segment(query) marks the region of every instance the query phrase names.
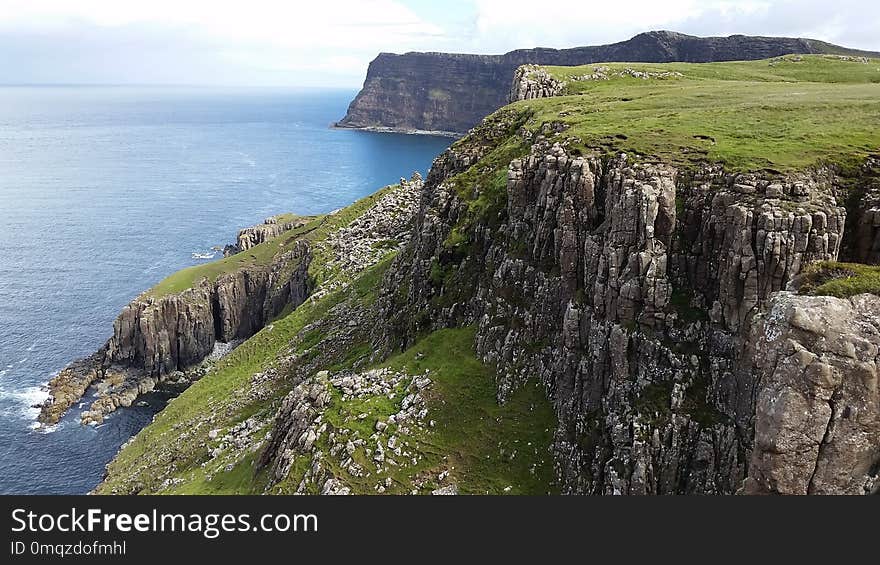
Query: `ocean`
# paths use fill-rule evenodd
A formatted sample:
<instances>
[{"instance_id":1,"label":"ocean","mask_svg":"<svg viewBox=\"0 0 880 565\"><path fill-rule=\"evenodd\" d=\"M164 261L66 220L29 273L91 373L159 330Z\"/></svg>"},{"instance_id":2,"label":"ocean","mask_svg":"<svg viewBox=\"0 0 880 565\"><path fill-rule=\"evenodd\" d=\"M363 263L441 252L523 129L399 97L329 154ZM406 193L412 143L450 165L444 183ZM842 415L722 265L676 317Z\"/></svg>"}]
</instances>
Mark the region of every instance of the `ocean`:
<instances>
[{"instance_id":1,"label":"ocean","mask_svg":"<svg viewBox=\"0 0 880 565\"><path fill-rule=\"evenodd\" d=\"M97 428L80 425L77 408L49 431L35 430L36 405L46 397L44 385L62 366L99 348L110 335L115 315L133 298L174 271L204 261L193 254L210 254L212 247L234 241L237 230L280 212L311 214L334 210L418 170L424 174L433 160L451 141L446 138L332 129L330 124L343 116L354 90L226 89L151 87L71 87L0 87L0 494L76 494L91 491L121 444L147 424L168 399L158 392L145 397L146 405L122 409Z\"/></svg>"}]
</instances>

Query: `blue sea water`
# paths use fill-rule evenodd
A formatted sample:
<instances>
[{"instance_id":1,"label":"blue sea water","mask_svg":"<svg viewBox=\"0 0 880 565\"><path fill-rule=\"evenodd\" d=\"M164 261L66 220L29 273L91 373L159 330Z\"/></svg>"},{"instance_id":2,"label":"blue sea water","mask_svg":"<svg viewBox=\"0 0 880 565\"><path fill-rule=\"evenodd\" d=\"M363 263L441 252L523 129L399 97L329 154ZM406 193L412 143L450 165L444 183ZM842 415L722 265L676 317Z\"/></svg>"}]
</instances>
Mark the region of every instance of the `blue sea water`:
<instances>
[{"instance_id":1,"label":"blue sea water","mask_svg":"<svg viewBox=\"0 0 880 565\"><path fill-rule=\"evenodd\" d=\"M232 241L238 229L280 212L317 213L334 210L418 170L424 173L450 139L333 129L328 126L341 117L355 92L335 90L225 89L137 87L1 87L0 92L0 493L86 493L100 481L105 466L123 443L151 420L168 399L158 392L147 397L148 405L119 411L97 428L80 426L76 409L50 432L33 430L37 403L45 398L44 384L69 361L93 352L105 342L118 311L140 292L175 271L199 262L191 254L209 252L211 247Z\"/></svg>"}]
</instances>

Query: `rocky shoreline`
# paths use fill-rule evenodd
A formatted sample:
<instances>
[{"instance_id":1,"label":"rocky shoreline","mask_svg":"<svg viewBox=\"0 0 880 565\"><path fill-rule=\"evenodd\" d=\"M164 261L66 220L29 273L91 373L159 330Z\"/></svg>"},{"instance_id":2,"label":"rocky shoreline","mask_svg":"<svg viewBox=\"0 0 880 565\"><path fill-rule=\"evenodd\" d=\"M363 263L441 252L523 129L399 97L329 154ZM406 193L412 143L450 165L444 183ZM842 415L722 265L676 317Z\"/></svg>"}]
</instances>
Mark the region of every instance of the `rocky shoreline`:
<instances>
[{"instance_id":1,"label":"rocky shoreline","mask_svg":"<svg viewBox=\"0 0 880 565\"><path fill-rule=\"evenodd\" d=\"M72 398L96 382L106 393L84 420L92 421L163 379L199 365L219 343L255 336L230 356L238 363L209 374L186 393L186 411L173 405L161 427L141 432L138 448L118 454L99 493L174 492L181 484L210 491L315 494L509 492L513 489L583 495L742 494L876 494L880 489L880 293L878 188L880 157L865 150L857 163L783 161L778 169L680 157L690 150L652 155L586 144L561 111L535 125L535 103L521 102L489 117L436 159L425 182L419 175L324 217L312 236L267 236L287 222L269 222L238 239L250 257L288 237L268 264L251 265L170 295L140 297L119 316L110 342L96 357L72 365L56 386ZM526 67L519 72L509 95L522 101L557 96L564 87L545 69ZM680 80L676 74L598 67L573 81ZM61 393L45 408L51 417L70 403ZM816 290L831 281L849 285L835 296ZM592 111L587 96L566 100ZM521 412L501 417L500 409L518 404ZM515 481L506 471L522 464ZM496 436L483 425L498 424Z\"/></svg>"},{"instance_id":2,"label":"rocky shoreline","mask_svg":"<svg viewBox=\"0 0 880 565\"><path fill-rule=\"evenodd\" d=\"M365 126L347 125L341 122L333 123L333 128L338 129L366 131L380 133L393 133L409 135L419 135L441 137L446 137L456 139L462 137L466 133L440 130L426 130L410 128L403 128L380 126Z\"/></svg>"},{"instance_id":3,"label":"rocky shoreline","mask_svg":"<svg viewBox=\"0 0 880 565\"><path fill-rule=\"evenodd\" d=\"M212 365L286 309L294 309L316 292L327 292L322 288L315 288L307 272L312 259L311 243L296 237L267 264L244 266L211 280L199 280L193 288L161 296L146 292L124 308L114 323L114 334L102 348L90 357L72 362L48 382L49 396L40 407L38 422L42 425L53 425L91 389L98 398L81 415L82 424L100 424L105 417L119 408L131 406L140 396L161 387L172 387L179 391L208 373ZM386 242L396 245L408 236L406 230L422 180L417 172L411 180L401 179L401 184L377 201L364 216L325 245L336 257L333 261L342 269L361 269L376 261ZM278 216L269 218L264 223L240 230L235 244L225 246L226 257L246 252L295 229L304 227L316 218Z\"/></svg>"}]
</instances>

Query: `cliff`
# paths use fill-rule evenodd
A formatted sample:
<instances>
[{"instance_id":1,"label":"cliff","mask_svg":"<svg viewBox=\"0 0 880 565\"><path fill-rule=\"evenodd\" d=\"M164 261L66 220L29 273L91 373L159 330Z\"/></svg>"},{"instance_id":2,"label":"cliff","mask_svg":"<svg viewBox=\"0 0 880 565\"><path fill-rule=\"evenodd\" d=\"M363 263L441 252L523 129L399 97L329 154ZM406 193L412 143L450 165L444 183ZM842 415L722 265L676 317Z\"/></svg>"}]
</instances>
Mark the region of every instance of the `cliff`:
<instances>
[{"instance_id":1,"label":"cliff","mask_svg":"<svg viewBox=\"0 0 880 565\"><path fill-rule=\"evenodd\" d=\"M224 256L230 256L250 249L255 246L268 241L290 230L301 227L307 224L311 218L297 216L290 214L286 215L269 217L261 224L240 230L234 244L228 245L224 248Z\"/></svg>"},{"instance_id":2,"label":"cliff","mask_svg":"<svg viewBox=\"0 0 880 565\"><path fill-rule=\"evenodd\" d=\"M382 214L381 239L360 238L351 254L328 260L329 264L345 272L353 261L372 261L378 250L387 251L400 229L398 218L410 216L406 197L421 184L417 176L411 181L402 180L399 186L375 194L349 207L348 212L315 217L282 215L269 218L261 224L240 230L235 244L227 246L222 260L175 273L127 305L114 322L112 336L100 350L88 358L75 361L63 369L48 384L50 395L42 406L38 419L41 424L53 425L92 388L98 397L81 415L82 423L99 423L117 408L129 406L140 396L166 383L181 389L201 378L226 354L268 325L277 317L296 309L311 295L317 283L311 271L315 253L326 254L327 238L344 237L348 228L361 235L358 219L350 216L366 209Z\"/></svg>"},{"instance_id":3,"label":"cliff","mask_svg":"<svg viewBox=\"0 0 880 565\"><path fill-rule=\"evenodd\" d=\"M267 261L248 262L228 261L228 269L212 277L207 273L191 273L192 286L179 292L166 293L159 287L142 295L125 307L114 322L112 336L98 352L86 359L74 361L49 382L50 396L42 406L39 421L44 424L53 424L92 387L99 393L96 401L81 416L83 423L100 423L104 417L121 406L130 406L139 395L154 390L161 382L172 381L179 385L202 375L197 373L183 374L215 353L219 355L227 347L248 338L285 309L298 307L309 294L307 267L311 259L309 246L304 241L293 239L278 246L281 250ZM306 219L279 223L276 218L271 218L263 224L242 230L233 249L239 253L298 228L302 231L309 223Z\"/></svg>"},{"instance_id":4,"label":"cliff","mask_svg":"<svg viewBox=\"0 0 880 565\"><path fill-rule=\"evenodd\" d=\"M762 401L771 378L786 379L792 387L807 387L801 374L762 360L757 364L774 377L757 374L746 349L754 317L810 262L837 259L846 213L830 195L833 190L822 173L814 177L745 179L710 168L686 174L672 166L633 163L623 154L607 161L572 156L558 145L535 145L527 158L510 162L503 222L494 232L475 226L463 236L454 234L468 206L442 183L454 173L456 156L448 155L446 174L427 183L435 188L420 217L421 227L411 255L396 263L381 299L394 345L405 347L421 332L445 326L476 325L475 348L482 360L498 369L498 395L502 400L531 379L539 377L550 393L559 421L554 447L564 492L590 494L735 493L748 474L753 433L780 416ZM869 390L877 375L874 345L864 344L865 389L848 392L848 402L867 402L865 425L873 430L877 415ZM824 492L854 492L872 481L866 461L876 462L876 446L868 439L852 457L861 474ZM850 304L825 303L837 313L822 318L826 334L846 334ZM799 429L796 408L769 435ZM755 355L769 355L780 346L774 342L754 346ZM448 244L456 239L467 244L467 254L458 254ZM804 297L788 299L804 310L813 307ZM785 331L754 331L783 341ZM843 441L871 436L857 429ZM798 492L775 483L767 491ZM875 339L874 330L850 340ZM408 280L408 294L396 291ZM824 355L820 348L812 347L813 357Z\"/></svg>"},{"instance_id":5,"label":"cliff","mask_svg":"<svg viewBox=\"0 0 880 565\"><path fill-rule=\"evenodd\" d=\"M370 63L363 88L352 102L345 117L337 124L342 127L441 132L460 134L467 131L484 117L506 104L514 72L518 67L528 64L571 66L600 62L703 62L765 59L790 54L835 54L865 56L878 55L848 49L809 39L736 36L700 38L667 31L642 33L629 40L609 45L558 50L542 48L517 50L501 55L479 55L436 53L381 54Z\"/></svg>"},{"instance_id":6,"label":"cliff","mask_svg":"<svg viewBox=\"0 0 880 565\"><path fill-rule=\"evenodd\" d=\"M530 68L524 91L535 94L495 112L437 158L429 174L338 214L333 225L310 233L309 298L241 344L163 410L112 462L98 493L349 493L646 494L868 494L879 490L880 267L873 258L880 116L876 62L826 56L798 56L748 63L694 65L612 64L574 68Z\"/></svg>"}]
</instances>

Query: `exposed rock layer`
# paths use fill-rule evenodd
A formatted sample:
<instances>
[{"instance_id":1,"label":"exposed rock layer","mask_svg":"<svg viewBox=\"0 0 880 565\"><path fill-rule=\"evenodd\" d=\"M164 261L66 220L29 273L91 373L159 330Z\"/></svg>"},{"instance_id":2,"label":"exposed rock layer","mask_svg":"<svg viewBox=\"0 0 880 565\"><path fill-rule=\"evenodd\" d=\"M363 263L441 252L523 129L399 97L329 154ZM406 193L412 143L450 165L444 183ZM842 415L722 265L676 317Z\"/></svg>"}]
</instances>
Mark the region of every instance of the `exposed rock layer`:
<instances>
[{"instance_id":1,"label":"exposed rock layer","mask_svg":"<svg viewBox=\"0 0 880 565\"><path fill-rule=\"evenodd\" d=\"M310 292L308 273L311 252L307 243L299 240L290 250L277 256L270 265L246 267L221 275L214 281L203 280L192 289L156 297L147 292L127 305L114 322L113 335L101 350L89 358L72 363L49 382L50 398L42 405L39 422L52 425L94 384L100 396L82 416L84 423L99 422L104 416L121 406L129 406L139 395L150 391L165 380L181 380L181 373L199 364L213 352L217 344L239 341L250 337L288 306L295 307L304 302Z\"/></svg>"},{"instance_id":2,"label":"exposed rock layer","mask_svg":"<svg viewBox=\"0 0 880 565\"><path fill-rule=\"evenodd\" d=\"M107 362L140 369L151 375L160 376L189 367L203 360L213 349L216 341L226 342L250 337L288 305L299 306L309 294L307 271L311 259L308 244L299 241L291 251L285 253L269 267L244 268L218 277L214 282L204 281L194 288L180 293L155 298L148 295L137 299L125 308L114 323L114 334L107 345Z\"/></svg>"},{"instance_id":3,"label":"exposed rock layer","mask_svg":"<svg viewBox=\"0 0 880 565\"><path fill-rule=\"evenodd\" d=\"M565 148L538 140L527 158L511 161L502 205L476 218L450 179L477 161L494 125L487 121L468 143L456 145L437 160L425 186L413 244L399 256L386 278L380 299L392 347L406 346L425 330L477 323L476 350L483 359L499 368L499 399L528 378L540 376L554 402L560 422L556 443L558 467L566 493L737 493L761 447L752 454L755 419L767 419L758 398L767 393L755 360L776 344L749 347L754 318L809 262L838 259L847 212L837 201L841 180L828 168L786 176L733 174L711 165L690 172L621 155L610 159L571 155ZM879 457L867 441L846 456L860 472ZM826 319L828 332L847 332L845 309ZM822 492L852 492L850 486L829 481ZM492 187L476 184L468 198L478 199ZM852 446L853 431L845 430L837 446ZM828 474L850 472L830 461ZM867 402L868 419L878 417L876 406ZM866 346L863 362L876 353L876 346ZM785 492L773 484L767 490Z\"/></svg>"},{"instance_id":4,"label":"exposed rock layer","mask_svg":"<svg viewBox=\"0 0 880 565\"><path fill-rule=\"evenodd\" d=\"M852 214L851 229L847 232L844 242L843 259L847 261L875 264L880 263L880 156L868 160L860 172L858 178L853 181L855 185L850 198L849 206Z\"/></svg>"},{"instance_id":5,"label":"exposed rock layer","mask_svg":"<svg viewBox=\"0 0 880 565\"><path fill-rule=\"evenodd\" d=\"M756 325L752 347L761 390L756 405L754 450L744 491L750 494L870 494L880 490L880 347L880 296L863 295L846 300L829 297L809 297L780 293L773 298L766 313Z\"/></svg>"}]
</instances>

